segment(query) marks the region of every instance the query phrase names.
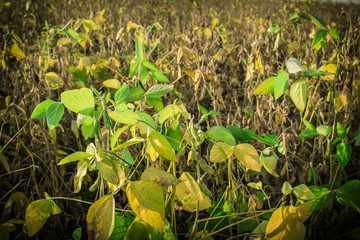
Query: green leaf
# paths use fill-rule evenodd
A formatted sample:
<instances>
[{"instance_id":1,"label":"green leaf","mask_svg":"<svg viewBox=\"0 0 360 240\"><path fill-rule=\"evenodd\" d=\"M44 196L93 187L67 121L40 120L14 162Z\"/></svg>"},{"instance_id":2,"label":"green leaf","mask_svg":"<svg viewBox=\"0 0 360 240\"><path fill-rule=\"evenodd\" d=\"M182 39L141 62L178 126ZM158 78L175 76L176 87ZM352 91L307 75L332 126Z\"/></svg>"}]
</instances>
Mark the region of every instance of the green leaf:
<instances>
[{"instance_id":1,"label":"green leaf","mask_svg":"<svg viewBox=\"0 0 360 240\"><path fill-rule=\"evenodd\" d=\"M318 27L323 30L326 30L326 26L324 22L318 17L316 15L310 14L311 21Z\"/></svg>"},{"instance_id":2,"label":"green leaf","mask_svg":"<svg viewBox=\"0 0 360 240\"><path fill-rule=\"evenodd\" d=\"M94 109L94 101L93 92L88 88L82 88L78 90L71 90L61 93L61 98L65 106L73 112L91 116Z\"/></svg>"},{"instance_id":3,"label":"green leaf","mask_svg":"<svg viewBox=\"0 0 360 240\"><path fill-rule=\"evenodd\" d=\"M139 101L139 100L143 99L145 94L145 90L140 87L134 87L130 89L127 97L125 100L127 102Z\"/></svg>"},{"instance_id":4,"label":"green leaf","mask_svg":"<svg viewBox=\"0 0 360 240\"><path fill-rule=\"evenodd\" d=\"M126 190L127 197L131 208L140 220L144 221L156 229L163 230L165 225L165 211L164 196L162 188L158 183L150 181L145 181L141 180L128 183Z\"/></svg>"},{"instance_id":5,"label":"green leaf","mask_svg":"<svg viewBox=\"0 0 360 240\"><path fill-rule=\"evenodd\" d=\"M325 41L326 43L326 38L327 32L324 30L320 30L316 33L315 37L312 42L312 47L317 50L321 48L322 46L322 42Z\"/></svg>"},{"instance_id":6,"label":"green leaf","mask_svg":"<svg viewBox=\"0 0 360 240\"><path fill-rule=\"evenodd\" d=\"M80 34L75 31L76 30L70 29L68 29L64 32L66 32L66 34L75 40L78 40L80 38Z\"/></svg>"},{"instance_id":7,"label":"green leaf","mask_svg":"<svg viewBox=\"0 0 360 240\"><path fill-rule=\"evenodd\" d=\"M173 175L169 173L154 167L149 167L143 172L140 179L146 181L152 181L157 183L163 186L172 186L175 182L177 179Z\"/></svg>"},{"instance_id":8,"label":"green leaf","mask_svg":"<svg viewBox=\"0 0 360 240\"><path fill-rule=\"evenodd\" d=\"M50 100L46 100L37 105L36 107L33 111L31 117L31 118L40 119L46 118L46 111L49 106L53 103L55 103L55 101Z\"/></svg>"},{"instance_id":9,"label":"green leaf","mask_svg":"<svg viewBox=\"0 0 360 240\"><path fill-rule=\"evenodd\" d=\"M230 145L235 146L236 144L234 137L228 129L222 126L214 126L216 127L211 127L206 133L207 137L208 137L215 141L221 141L225 142Z\"/></svg>"},{"instance_id":10,"label":"green leaf","mask_svg":"<svg viewBox=\"0 0 360 240\"><path fill-rule=\"evenodd\" d=\"M130 67L129 78L131 78L138 72L138 68L140 64L140 62L138 61L131 61Z\"/></svg>"},{"instance_id":11,"label":"green leaf","mask_svg":"<svg viewBox=\"0 0 360 240\"><path fill-rule=\"evenodd\" d=\"M76 152L68 156L61 160L58 164L59 165L67 164L67 163L81 160L86 159L89 157L93 156L92 155L86 152Z\"/></svg>"},{"instance_id":12,"label":"green leaf","mask_svg":"<svg viewBox=\"0 0 360 240\"><path fill-rule=\"evenodd\" d=\"M111 149L113 150L116 146L116 144L120 136L129 126L124 126L124 127L117 129L111 137Z\"/></svg>"},{"instance_id":13,"label":"green leaf","mask_svg":"<svg viewBox=\"0 0 360 240\"><path fill-rule=\"evenodd\" d=\"M8 173L12 172L11 171L8 159L0 152L0 160L4 167L7 172Z\"/></svg>"},{"instance_id":14,"label":"green leaf","mask_svg":"<svg viewBox=\"0 0 360 240\"><path fill-rule=\"evenodd\" d=\"M141 63L140 70L140 74L139 79L142 85L145 86L147 80L149 76L149 72L146 67L142 64Z\"/></svg>"},{"instance_id":15,"label":"green leaf","mask_svg":"<svg viewBox=\"0 0 360 240\"><path fill-rule=\"evenodd\" d=\"M116 105L124 101L127 97L129 93L129 84L124 84L115 94L114 98L115 102Z\"/></svg>"},{"instance_id":16,"label":"green leaf","mask_svg":"<svg viewBox=\"0 0 360 240\"><path fill-rule=\"evenodd\" d=\"M169 82L168 78L160 71L158 70L154 71L151 71L150 76L152 78L155 80L159 81L160 82Z\"/></svg>"},{"instance_id":17,"label":"green leaf","mask_svg":"<svg viewBox=\"0 0 360 240\"><path fill-rule=\"evenodd\" d=\"M314 195L310 189L304 184L299 184L301 185L296 186L293 190L294 195L300 200L310 200L314 199Z\"/></svg>"},{"instance_id":18,"label":"green leaf","mask_svg":"<svg viewBox=\"0 0 360 240\"><path fill-rule=\"evenodd\" d=\"M137 218L135 218L135 219L132 223L128 228L126 234L124 238L124 240L146 240L151 239L150 232L150 225L148 224L144 221Z\"/></svg>"},{"instance_id":19,"label":"green leaf","mask_svg":"<svg viewBox=\"0 0 360 240\"><path fill-rule=\"evenodd\" d=\"M162 240L174 240L178 239L174 236L174 234L171 229L170 224L166 221L165 227L163 231L159 231L158 229L151 227L150 230L151 235L151 239Z\"/></svg>"},{"instance_id":20,"label":"green leaf","mask_svg":"<svg viewBox=\"0 0 360 240\"><path fill-rule=\"evenodd\" d=\"M267 31L273 33L278 33L280 30L280 26L278 24L274 24L268 28Z\"/></svg>"},{"instance_id":21,"label":"green leaf","mask_svg":"<svg viewBox=\"0 0 360 240\"><path fill-rule=\"evenodd\" d=\"M336 40L340 40L340 37L338 31L335 27L329 29L329 34Z\"/></svg>"},{"instance_id":22,"label":"green leaf","mask_svg":"<svg viewBox=\"0 0 360 240\"><path fill-rule=\"evenodd\" d=\"M113 195L105 195L98 200L93 204L89 208L86 219L87 223L87 227L88 239L100 240L109 238L114 229L115 217L115 203Z\"/></svg>"},{"instance_id":23,"label":"green leaf","mask_svg":"<svg viewBox=\"0 0 360 240\"><path fill-rule=\"evenodd\" d=\"M129 218L125 216L118 213L117 214L116 212L115 217L114 229L109 239L110 240L119 240L123 239L127 231L127 230L132 223L132 220Z\"/></svg>"},{"instance_id":24,"label":"green leaf","mask_svg":"<svg viewBox=\"0 0 360 240\"><path fill-rule=\"evenodd\" d=\"M108 88L119 89L121 86L121 84L119 80L115 79L107 79L109 80L105 80L102 84L104 84L102 85Z\"/></svg>"},{"instance_id":25,"label":"green leaf","mask_svg":"<svg viewBox=\"0 0 360 240\"><path fill-rule=\"evenodd\" d=\"M268 144L274 147L276 147L279 143L277 136L273 134L267 134L266 133L265 138L268 142Z\"/></svg>"},{"instance_id":26,"label":"green leaf","mask_svg":"<svg viewBox=\"0 0 360 240\"><path fill-rule=\"evenodd\" d=\"M87 115L85 115L85 118L82 124L82 132L85 139L86 141L89 137L93 137L94 129L96 126L93 118Z\"/></svg>"},{"instance_id":27,"label":"green leaf","mask_svg":"<svg viewBox=\"0 0 360 240\"><path fill-rule=\"evenodd\" d=\"M155 84L147 91L145 95L147 98L151 98L156 99L161 97L168 93L172 90L174 86L173 85Z\"/></svg>"},{"instance_id":28,"label":"green leaf","mask_svg":"<svg viewBox=\"0 0 360 240\"><path fill-rule=\"evenodd\" d=\"M158 70L155 66L155 65L150 62L151 61L145 60L141 63L145 66L145 67L152 71L158 71Z\"/></svg>"},{"instance_id":29,"label":"green leaf","mask_svg":"<svg viewBox=\"0 0 360 240\"><path fill-rule=\"evenodd\" d=\"M53 207L52 201L44 199L41 199L36 201L31 202L27 208L26 209L25 216L25 220L27 232L29 236L30 237L36 234L44 225L51 214Z\"/></svg>"},{"instance_id":30,"label":"green leaf","mask_svg":"<svg viewBox=\"0 0 360 240\"><path fill-rule=\"evenodd\" d=\"M291 86L290 91L290 96L293 102L297 108L300 112L304 112L306 104L307 98L307 84L305 80L298 80Z\"/></svg>"},{"instance_id":31,"label":"green leaf","mask_svg":"<svg viewBox=\"0 0 360 240\"><path fill-rule=\"evenodd\" d=\"M136 123L137 119L136 113L128 109L124 109L120 111L115 111L109 112L109 117L115 121L119 123L125 124L127 125L131 125Z\"/></svg>"},{"instance_id":32,"label":"green leaf","mask_svg":"<svg viewBox=\"0 0 360 240\"><path fill-rule=\"evenodd\" d=\"M144 133L151 133L155 128L155 124L154 120L150 115L145 112L136 112L137 121L135 125L138 128Z\"/></svg>"},{"instance_id":33,"label":"green leaf","mask_svg":"<svg viewBox=\"0 0 360 240\"><path fill-rule=\"evenodd\" d=\"M316 131L305 129L307 130L302 130L302 131L299 135L300 138L312 138L316 136L317 134L317 132Z\"/></svg>"},{"instance_id":34,"label":"green leaf","mask_svg":"<svg viewBox=\"0 0 360 240\"><path fill-rule=\"evenodd\" d=\"M155 99L147 98L146 101L149 107L154 107L156 113L158 113L164 109L164 106L162 101L161 98Z\"/></svg>"},{"instance_id":35,"label":"green leaf","mask_svg":"<svg viewBox=\"0 0 360 240\"><path fill-rule=\"evenodd\" d=\"M276 77L270 77L265 80L256 88L252 94L257 95L264 95L269 93L273 93L274 91L274 85Z\"/></svg>"},{"instance_id":36,"label":"green leaf","mask_svg":"<svg viewBox=\"0 0 360 240\"><path fill-rule=\"evenodd\" d=\"M336 196L338 201L343 205L352 207L360 213L360 193L359 195L360 189L360 180L351 180L347 182L336 191Z\"/></svg>"},{"instance_id":37,"label":"green leaf","mask_svg":"<svg viewBox=\"0 0 360 240\"><path fill-rule=\"evenodd\" d=\"M330 204L332 200L332 198L331 191L328 189L324 187L320 186L309 186L309 188L313 193L315 197L311 202L312 202L312 205L310 211L311 212L314 210L319 210L327 208Z\"/></svg>"},{"instance_id":38,"label":"green leaf","mask_svg":"<svg viewBox=\"0 0 360 240\"><path fill-rule=\"evenodd\" d=\"M333 128L329 126L325 126L321 125L323 126L318 126L316 129L317 134L322 135L320 136L325 136L325 137L329 135L332 132Z\"/></svg>"},{"instance_id":39,"label":"green leaf","mask_svg":"<svg viewBox=\"0 0 360 240\"><path fill-rule=\"evenodd\" d=\"M207 115L210 116L221 116L219 115L221 114L216 111L213 110L209 111Z\"/></svg>"},{"instance_id":40,"label":"green leaf","mask_svg":"<svg viewBox=\"0 0 360 240\"><path fill-rule=\"evenodd\" d=\"M198 104L198 106L202 114L208 114L208 110L204 107L202 105Z\"/></svg>"},{"instance_id":41,"label":"green leaf","mask_svg":"<svg viewBox=\"0 0 360 240\"><path fill-rule=\"evenodd\" d=\"M72 236L73 240L81 240L82 233L82 229L83 228L79 227L77 228L73 231Z\"/></svg>"},{"instance_id":42,"label":"green leaf","mask_svg":"<svg viewBox=\"0 0 360 240\"><path fill-rule=\"evenodd\" d=\"M160 111L158 115L159 115L159 123L163 123L164 122L168 119L172 117L173 117L180 112L180 107L175 104L171 104L173 105L167 105L164 109Z\"/></svg>"},{"instance_id":43,"label":"green leaf","mask_svg":"<svg viewBox=\"0 0 360 240\"><path fill-rule=\"evenodd\" d=\"M336 147L336 154L339 165L343 168L347 165L351 158L352 148L349 144L343 143L339 143Z\"/></svg>"},{"instance_id":44,"label":"green leaf","mask_svg":"<svg viewBox=\"0 0 360 240\"><path fill-rule=\"evenodd\" d=\"M181 143L183 138L179 125L179 121L178 119L174 121L173 121L170 126L166 133L167 139L173 148L177 151L183 151L185 150L181 149L182 144Z\"/></svg>"},{"instance_id":45,"label":"green leaf","mask_svg":"<svg viewBox=\"0 0 360 240\"><path fill-rule=\"evenodd\" d=\"M46 111L46 115L47 123L48 127L51 129L55 128L56 126L60 121L63 115L64 111L64 107L62 103L55 102L48 106L48 107Z\"/></svg>"},{"instance_id":46,"label":"green leaf","mask_svg":"<svg viewBox=\"0 0 360 240\"><path fill-rule=\"evenodd\" d=\"M288 87L289 79L289 75L285 73L280 73L275 79L274 86L274 90L275 100L281 97L284 93Z\"/></svg>"},{"instance_id":47,"label":"green leaf","mask_svg":"<svg viewBox=\"0 0 360 240\"><path fill-rule=\"evenodd\" d=\"M342 124L339 122L337 122L337 128L336 126L338 136L341 138L345 138L346 136L346 131Z\"/></svg>"},{"instance_id":48,"label":"green leaf","mask_svg":"<svg viewBox=\"0 0 360 240\"><path fill-rule=\"evenodd\" d=\"M310 71L305 71L304 74L306 76L311 76L309 77L316 76L325 76L334 75L334 73L321 71L309 70Z\"/></svg>"},{"instance_id":49,"label":"green leaf","mask_svg":"<svg viewBox=\"0 0 360 240\"><path fill-rule=\"evenodd\" d=\"M291 57L287 60L286 65L287 69L290 74L294 74L298 72L303 71L305 70L301 64L298 60L292 57Z\"/></svg>"},{"instance_id":50,"label":"green leaf","mask_svg":"<svg viewBox=\"0 0 360 240\"><path fill-rule=\"evenodd\" d=\"M143 61L144 56L142 44L139 38L136 37L135 41L136 43L136 55L140 61Z\"/></svg>"},{"instance_id":51,"label":"green leaf","mask_svg":"<svg viewBox=\"0 0 360 240\"><path fill-rule=\"evenodd\" d=\"M95 155L96 157L96 165L100 173L105 180L113 184L117 184L119 180L117 175L114 170L111 160L110 160L103 154L102 150L98 150L97 154Z\"/></svg>"},{"instance_id":52,"label":"green leaf","mask_svg":"<svg viewBox=\"0 0 360 240\"><path fill-rule=\"evenodd\" d=\"M157 152L163 157L174 162L177 162L177 159L173 149L167 139L160 133L156 131L153 131L149 138L150 143L151 145L155 150Z\"/></svg>"},{"instance_id":53,"label":"green leaf","mask_svg":"<svg viewBox=\"0 0 360 240\"><path fill-rule=\"evenodd\" d=\"M58 76L55 72L49 72L45 74L46 81L47 79L48 81L53 83L54 84L63 84L64 82L62 78Z\"/></svg>"},{"instance_id":54,"label":"green leaf","mask_svg":"<svg viewBox=\"0 0 360 240\"><path fill-rule=\"evenodd\" d=\"M234 149L234 154L237 159L248 169L258 172L262 171L261 170L261 166L259 160L259 156L257 150L251 145L247 143L241 143L243 144L238 144Z\"/></svg>"},{"instance_id":55,"label":"green leaf","mask_svg":"<svg viewBox=\"0 0 360 240\"><path fill-rule=\"evenodd\" d=\"M306 127L310 130L314 131L315 132L316 131L316 127L306 120L304 119L303 118L303 122Z\"/></svg>"}]
</instances>

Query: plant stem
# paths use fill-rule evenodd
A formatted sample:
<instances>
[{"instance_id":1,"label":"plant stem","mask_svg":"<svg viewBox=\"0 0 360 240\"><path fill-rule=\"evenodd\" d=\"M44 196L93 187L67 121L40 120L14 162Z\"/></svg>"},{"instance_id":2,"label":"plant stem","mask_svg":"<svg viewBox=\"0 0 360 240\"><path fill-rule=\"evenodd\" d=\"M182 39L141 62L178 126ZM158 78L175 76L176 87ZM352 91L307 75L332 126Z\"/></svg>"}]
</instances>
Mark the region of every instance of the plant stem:
<instances>
[{"instance_id":1,"label":"plant stem","mask_svg":"<svg viewBox=\"0 0 360 240\"><path fill-rule=\"evenodd\" d=\"M52 197L49 199L54 200L65 200L78 202L91 205L94 203L92 202L86 201L78 199L73 198L61 197ZM133 211L129 210L122 209L116 208L114 209L117 211L123 212L127 212L133 214L134 214Z\"/></svg>"}]
</instances>

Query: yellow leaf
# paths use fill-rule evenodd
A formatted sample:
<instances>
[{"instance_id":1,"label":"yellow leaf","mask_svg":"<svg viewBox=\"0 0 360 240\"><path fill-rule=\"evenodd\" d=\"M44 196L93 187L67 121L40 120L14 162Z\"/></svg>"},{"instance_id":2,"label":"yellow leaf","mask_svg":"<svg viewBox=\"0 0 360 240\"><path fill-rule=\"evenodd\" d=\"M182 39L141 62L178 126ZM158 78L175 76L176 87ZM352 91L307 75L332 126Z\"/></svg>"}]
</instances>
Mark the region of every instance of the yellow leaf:
<instances>
[{"instance_id":1,"label":"yellow leaf","mask_svg":"<svg viewBox=\"0 0 360 240\"><path fill-rule=\"evenodd\" d=\"M139 26L135 23L130 22L127 24L126 30L128 33L131 29L135 29Z\"/></svg>"},{"instance_id":2,"label":"yellow leaf","mask_svg":"<svg viewBox=\"0 0 360 240\"><path fill-rule=\"evenodd\" d=\"M25 215L25 219L26 227L28 234L30 237L36 234L43 226L46 222L52 211L53 207L53 205L50 200L43 199L39 199L41 200L34 201L30 203L26 210Z\"/></svg>"},{"instance_id":3,"label":"yellow leaf","mask_svg":"<svg viewBox=\"0 0 360 240\"><path fill-rule=\"evenodd\" d=\"M26 55L24 53L16 44L12 44L8 50L10 54L16 57L21 59L26 57Z\"/></svg>"},{"instance_id":4,"label":"yellow leaf","mask_svg":"<svg viewBox=\"0 0 360 240\"><path fill-rule=\"evenodd\" d=\"M148 144L146 151L149 155L151 160L151 161L155 162L159 155L152 146L151 144Z\"/></svg>"},{"instance_id":5,"label":"yellow leaf","mask_svg":"<svg viewBox=\"0 0 360 240\"><path fill-rule=\"evenodd\" d=\"M107 79L109 80L105 80L103 83L104 86L109 88L118 89L121 87L121 84L119 80L115 79Z\"/></svg>"},{"instance_id":6,"label":"yellow leaf","mask_svg":"<svg viewBox=\"0 0 360 240\"><path fill-rule=\"evenodd\" d=\"M219 19L215 17L214 19L213 17L212 24L212 28L215 28L218 23L219 23Z\"/></svg>"},{"instance_id":7,"label":"yellow leaf","mask_svg":"<svg viewBox=\"0 0 360 240\"><path fill-rule=\"evenodd\" d=\"M204 30L204 34L207 38L211 38L212 37L212 33L210 29L211 28L207 28Z\"/></svg>"},{"instance_id":8,"label":"yellow leaf","mask_svg":"<svg viewBox=\"0 0 360 240\"><path fill-rule=\"evenodd\" d=\"M268 221L266 220L262 221L252 232L250 238L250 240L258 240L263 239L262 237L265 233L266 225L267 227Z\"/></svg>"},{"instance_id":9,"label":"yellow leaf","mask_svg":"<svg viewBox=\"0 0 360 240\"><path fill-rule=\"evenodd\" d=\"M195 212L197 208L197 204L199 200L199 211L205 210L211 206L211 202L209 198L202 192L198 184L190 174L186 172L184 172L181 176L179 180L181 181L180 183L176 185L176 190L175 197L181 202L181 206L178 206L178 208L182 208L187 211L191 212Z\"/></svg>"},{"instance_id":10,"label":"yellow leaf","mask_svg":"<svg viewBox=\"0 0 360 240\"><path fill-rule=\"evenodd\" d=\"M264 68L262 64L262 60L260 54L255 62L255 69L257 69L260 73L262 75L266 74L264 72Z\"/></svg>"},{"instance_id":11,"label":"yellow leaf","mask_svg":"<svg viewBox=\"0 0 360 240\"><path fill-rule=\"evenodd\" d=\"M153 131L149 138L150 143L155 150L163 157L174 162L177 162L177 158L174 151L172 147L166 138L160 133L156 131Z\"/></svg>"},{"instance_id":12,"label":"yellow leaf","mask_svg":"<svg viewBox=\"0 0 360 240\"><path fill-rule=\"evenodd\" d=\"M74 177L74 193L78 193L81 189L82 182L85 175L86 175L87 171L88 162L85 160L80 160L77 164L77 172L75 176Z\"/></svg>"},{"instance_id":13,"label":"yellow leaf","mask_svg":"<svg viewBox=\"0 0 360 240\"><path fill-rule=\"evenodd\" d=\"M190 69L188 69L184 68L183 71L195 81L195 72Z\"/></svg>"},{"instance_id":14,"label":"yellow leaf","mask_svg":"<svg viewBox=\"0 0 360 240\"><path fill-rule=\"evenodd\" d=\"M297 210L299 215L299 219L301 222L305 222L310 215L309 211L313 202L306 202L297 207Z\"/></svg>"},{"instance_id":15,"label":"yellow leaf","mask_svg":"<svg viewBox=\"0 0 360 240\"><path fill-rule=\"evenodd\" d=\"M312 191L304 184L301 184L297 186L293 189L293 192L298 199L301 200L311 200L315 198L315 197Z\"/></svg>"},{"instance_id":16,"label":"yellow leaf","mask_svg":"<svg viewBox=\"0 0 360 240\"><path fill-rule=\"evenodd\" d=\"M61 47L67 45L71 43L71 42L68 38L64 37L65 38L60 38L57 42L57 46Z\"/></svg>"},{"instance_id":17,"label":"yellow leaf","mask_svg":"<svg viewBox=\"0 0 360 240\"><path fill-rule=\"evenodd\" d=\"M61 213L62 212L58 205L52 200L50 200L53 206L52 211L52 215L56 215Z\"/></svg>"},{"instance_id":18,"label":"yellow leaf","mask_svg":"<svg viewBox=\"0 0 360 240\"><path fill-rule=\"evenodd\" d=\"M155 228L163 231L165 224L165 208L163 192L162 187L158 183L150 181L145 181L141 180L141 181L130 182L127 186L126 191L127 197L130 204L131 208L135 213L139 219L144 221Z\"/></svg>"},{"instance_id":19,"label":"yellow leaf","mask_svg":"<svg viewBox=\"0 0 360 240\"><path fill-rule=\"evenodd\" d=\"M285 195L286 195L290 194L293 190L293 189L290 183L286 181L283 183L282 189L281 187L281 192Z\"/></svg>"},{"instance_id":20,"label":"yellow leaf","mask_svg":"<svg viewBox=\"0 0 360 240\"><path fill-rule=\"evenodd\" d=\"M213 162L223 162L229 158L230 158L234 151L234 148L226 143L224 142L219 142L213 146L210 152L210 161Z\"/></svg>"},{"instance_id":21,"label":"yellow leaf","mask_svg":"<svg viewBox=\"0 0 360 240\"><path fill-rule=\"evenodd\" d=\"M246 143L244 143L236 146L234 150L234 154L237 159L248 169L259 172L261 171L261 167L259 161L259 157L258 153L255 148L251 145Z\"/></svg>"},{"instance_id":22,"label":"yellow leaf","mask_svg":"<svg viewBox=\"0 0 360 240\"><path fill-rule=\"evenodd\" d=\"M133 138L129 140L128 141L121 144L114 148L113 151L118 150L122 150L120 149L124 148L134 145L138 143L146 141L145 140L145 139L137 137L136 137L134 138Z\"/></svg>"},{"instance_id":23,"label":"yellow leaf","mask_svg":"<svg viewBox=\"0 0 360 240\"><path fill-rule=\"evenodd\" d=\"M90 30L97 30L98 28L98 27L94 21L90 19L83 19L82 21L84 29L85 29L86 33L89 33Z\"/></svg>"},{"instance_id":24,"label":"yellow leaf","mask_svg":"<svg viewBox=\"0 0 360 240\"><path fill-rule=\"evenodd\" d=\"M152 181L157 183L163 186L170 186L174 184L176 180L176 178L172 175L169 173L154 167L149 167L143 172L141 176L141 180L148 181Z\"/></svg>"},{"instance_id":25,"label":"yellow leaf","mask_svg":"<svg viewBox=\"0 0 360 240\"><path fill-rule=\"evenodd\" d=\"M4 70L6 69L5 56L5 50L4 52L3 50L2 55L1 63Z\"/></svg>"},{"instance_id":26,"label":"yellow leaf","mask_svg":"<svg viewBox=\"0 0 360 240\"><path fill-rule=\"evenodd\" d=\"M104 239L104 240L109 238L114 229L115 217L115 203L113 195L105 195L90 206L87 216L86 221L87 219L87 227L88 239L95 240L100 239L100 240Z\"/></svg>"},{"instance_id":27,"label":"yellow leaf","mask_svg":"<svg viewBox=\"0 0 360 240\"><path fill-rule=\"evenodd\" d=\"M282 206L275 211L269 221L267 225L265 233L266 233L266 239L273 240L284 239L288 239L299 240L304 239L306 231L304 226L298 219L298 212L294 206Z\"/></svg>"},{"instance_id":28,"label":"yellow leaf","mask_svg":"<svg viewBox=\"0 0 360 240\"><path fill-rule=\"evenodd\" d=\"M320 70L326 72L333 73L335 74L336 72L336 65L332 64L329 64L325 66ZM330 76L322 76L323 79L329 81L334 81L335 79L335 75L328 75Z\"/></svg>"},{"instance_id":29,"label":"yellow leaf","mask_svg":"<svg viewBox=\"0 0 360 240\"><path fill-rule=\"evenodd\" d=\"M262 155L260 159L263 164L264 168L272 175L276 177L280 177L279 176L275 171L277 163L277 159L275 157L271 156L267 157L263 155Z\"/></svg>"},{"instance_id":30,"label":"yellow leaf","mask_svg":"<svg viewBox=\"0 0 360 240\"><path fill-rule=\"evenodd\" d=\"M335 108L338 112L342 107L347 107L349 103L348 97L346 93L346 91L343 91L339 94L337 91L337 97L335 99Z\"/></svg>"},{"instance_id":31,"label":"yellow leaf","mask_svg":"<svg viewBox=\"0 0 360 240\"><path fill-rule=\"evenodd\" d=\"M62 84L64 83L61 77L60 77L54 72L49 72L45 74L46 81L47 79L48 81L53 83L54 84Z\"/></svg>"}]
</instances>

